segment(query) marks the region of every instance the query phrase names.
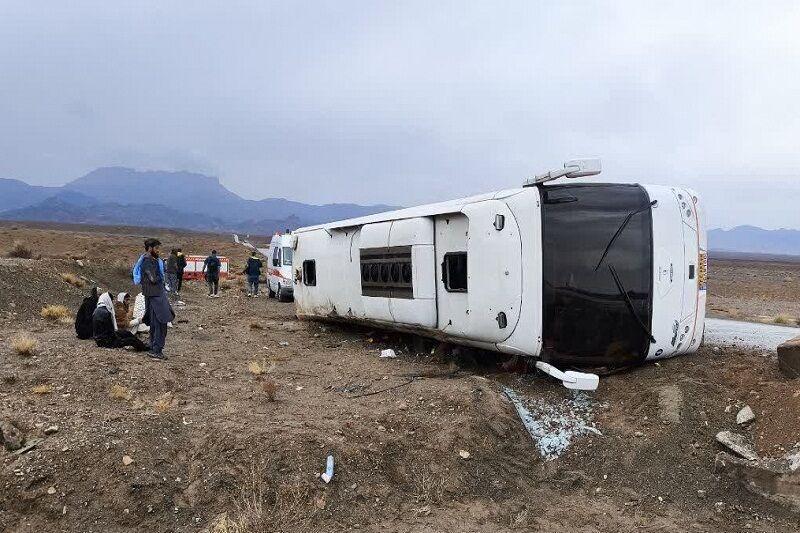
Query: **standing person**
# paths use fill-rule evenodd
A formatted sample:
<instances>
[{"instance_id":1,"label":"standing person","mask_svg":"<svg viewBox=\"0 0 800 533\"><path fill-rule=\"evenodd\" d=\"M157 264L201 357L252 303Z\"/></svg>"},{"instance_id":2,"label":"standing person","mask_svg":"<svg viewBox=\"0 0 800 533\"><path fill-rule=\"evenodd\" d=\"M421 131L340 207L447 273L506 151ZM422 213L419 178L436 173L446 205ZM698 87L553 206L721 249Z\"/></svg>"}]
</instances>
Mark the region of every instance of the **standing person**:
<instances>
[{"instance_id":1,"label":"standing person","mask_svg":"<svg viewBox=\"0 0 800 533\"><path fill-rule=\"evenodd\" d=\"M173 247L166 262L166 273L167 289L170 299L174 301L177 300L178 282L178 250Z\"/></svg>"},{"instance_id":2,"label":"standing person","mask_svg":"<svg viewBox=\"0 0 800 533\"><path fill-rule=\"evenodd\" d=\"M219 274L221 266L221 262L217 256L217 250L212 250L211 255L205 259L202 271L205 275L206 281L208 285L209 291L208 297L213 298L219 297L218 293L219 283Z\"/></svg>"},{"instance_id":3,"label":"standing person","mask_svg":"<svg viewBox=\"0 0 800 533\"><path fill-rule=\"evenodd\" d=\"M258 257L257 251L253 250L251 256L247 261L247 265L242 273L248 275L248 297L258 297L259 285L259 281L263 264L261 260Z\"/></svg>"},{"instance_id":4,"label":"standing person","mask_svg":"<svg viewBox=\"0 0 800 533\"><path fill-rule=\"evenodd\" d=\"M178 268L177 283L177 291L179 298L181 293L184 272L187 265L186 257L183 253L181 248L177 248L177 258L178 256L177 264Z\"/></svg>"},{"instance_id":5,"label":"standing person","mask_svg":"<svg viewBox=\"0 0 800 533\"><path fill-rule=\"evenodd\" d=\"M167 358L163 353L167 332L167 324L174 319L174 313L169 303L164 281L165 268L163 262L159 257L161 243L156 239L147 239L145 243L146 253L140 260L140 280L142 292L145 296L146 304L145 323L150 326L150 357L163 360Z\"/></svg>"}]
</instances>

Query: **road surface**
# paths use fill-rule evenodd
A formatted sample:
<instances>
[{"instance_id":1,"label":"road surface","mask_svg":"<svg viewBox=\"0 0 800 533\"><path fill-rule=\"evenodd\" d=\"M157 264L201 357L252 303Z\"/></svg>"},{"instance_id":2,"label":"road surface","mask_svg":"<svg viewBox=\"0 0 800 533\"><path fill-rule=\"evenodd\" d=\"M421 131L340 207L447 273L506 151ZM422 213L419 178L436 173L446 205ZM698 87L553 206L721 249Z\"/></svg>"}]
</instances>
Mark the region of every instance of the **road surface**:
<instances>
[{"instance_id":1,"label":"road surface","mask_svg":"<svg viewBox=\"0 0 800 533\"><path fill-rule=\"evenodd\" d=\"M734 345L749 348L757 348L770 351L774 351L780 343L800 335L800 328L776 325L711 318L705 318L705 337L704 342L707 344Z\"/></svg>"}]
</instances>

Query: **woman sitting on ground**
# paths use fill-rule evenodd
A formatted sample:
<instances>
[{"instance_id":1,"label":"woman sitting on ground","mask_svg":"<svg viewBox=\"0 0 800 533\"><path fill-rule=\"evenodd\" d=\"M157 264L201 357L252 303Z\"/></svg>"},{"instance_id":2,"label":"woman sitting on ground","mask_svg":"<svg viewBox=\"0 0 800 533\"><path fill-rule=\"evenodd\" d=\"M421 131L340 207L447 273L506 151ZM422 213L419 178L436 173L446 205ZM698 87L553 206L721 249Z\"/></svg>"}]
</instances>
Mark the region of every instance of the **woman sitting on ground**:
<instances>
[{"instance_id":1,"label":"woman sitting on ground","mask_svg":"<svg viewBox=\"0 0 800 533\"><path fill-rule=\"evenodd\" d=\"M130 325L132 315L132 311L130 308L130 293L121 292L117 296L114 302L114 311L117 328L123 330L129 330L131 326Z\"/></svg>"},{"instance_id":2,"label":"woman sitting on ground","mask_svg":"<svg viewBox=\"0 0 800 533\"><path fill-rule=\"evenodd\" d=\"M97 306L98 298L98 290L96 286L91 289L89 296L84 299L76 315L75 324L75 329L77 337L82 340L91 339L93 335L93 313Z\"/></svg>"},{"instance_id":3,"label":"woman sitting on ground","mask_svg":"<svg viewBox=\"0 0 800 533\"><path fill-rule=\"evenodd\" d=\"M130 332L134 334L139 333L146 333L150 330L149 326L143 323L144 317L146 313L146 301L144 296L141 292L135 298L132 316L128 326Z\"/></svg>"},{"instance_id":4,"label":"woman sitting on ground","mask_svg":"<svg viewBox=\"0 0 800 533\"><path fill-rule=\"evenodd\" d=\"M118 329L114 309L113 299L111 293L105 292L100 296L92 318L93 320L93 337L98 347L109 348L121 348L127 346L131 346L137 351L146 351L150 348L129 331Z\"/></svg>"}]
</instances>

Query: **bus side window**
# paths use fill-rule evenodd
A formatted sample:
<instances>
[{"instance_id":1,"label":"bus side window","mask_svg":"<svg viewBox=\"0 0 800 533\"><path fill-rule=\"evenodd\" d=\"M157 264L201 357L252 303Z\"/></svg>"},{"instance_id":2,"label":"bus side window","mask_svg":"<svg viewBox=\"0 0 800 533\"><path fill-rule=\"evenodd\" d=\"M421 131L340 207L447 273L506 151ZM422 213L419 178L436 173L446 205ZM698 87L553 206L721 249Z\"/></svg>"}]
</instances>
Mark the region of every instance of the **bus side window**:
<instances>
[{"instance_id":1,"label":"bus side window","mask_svg":"<svg viewBox=\"0 0 800 533\"><path fill-rule=\"evenodd\" d=\"M304 260L302 266L303 276L302 276L304 285L309 286L316 286L316 269L315 260Z\"/></svg>"},{"instance_id":2,"label":"bus side window","mask_svg":"<svg viewBox=\"0 0 800 533\"><path fill-rule=\"evenodd\" d=\"M453 253L445 253L442 268L442 280L448 292L467 292L468 284L467 261L467 252L457 252Z\"/></svg>"}]
</instances>

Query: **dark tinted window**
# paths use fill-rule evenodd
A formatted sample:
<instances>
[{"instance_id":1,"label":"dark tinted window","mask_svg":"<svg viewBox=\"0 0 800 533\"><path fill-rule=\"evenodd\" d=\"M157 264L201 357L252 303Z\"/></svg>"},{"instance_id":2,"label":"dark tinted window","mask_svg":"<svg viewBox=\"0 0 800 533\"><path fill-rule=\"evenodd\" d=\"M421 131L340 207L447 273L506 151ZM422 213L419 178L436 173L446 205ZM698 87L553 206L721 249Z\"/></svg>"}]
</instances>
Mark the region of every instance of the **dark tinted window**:
<instances>
[{"instance_id":1,"label":"dark tinted window","mask_svg":"<svg viewBox=\"0 0 800 533\"><path fill-rule=\"evenodd\" d=\"M302 265L303 271L303 281L306 286L316 286L316 271L315 260L305 260Z\"/></svg>"},{"instance_id":2,"label":"dark tinted window","mask_svg":"<svg viewBox=\"0 0 800 533\"><path fill-rule=\"evenodd\" d=\"M559 185L542 187L543 259L543 337L545 355L558 359L601 364L629 364L643 359L648 349L650 340L652 263L651 214L649 199L644 189L635 185ZM628 299L619 288L621 284Z\"/></svg>"},{"instance_id":3,"label":"dark tinted window","mask_svg":"<svg viewBox=\"0 0 800 533\"><path fill-rule=\"evenodd\" d=\"M448 253L444 255L443 273L445 289L450 292L467 292L468 285L467 264L467 252L457 252L455 253Z\"/></svg>"}]
</instances>

